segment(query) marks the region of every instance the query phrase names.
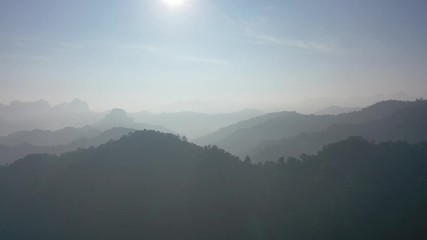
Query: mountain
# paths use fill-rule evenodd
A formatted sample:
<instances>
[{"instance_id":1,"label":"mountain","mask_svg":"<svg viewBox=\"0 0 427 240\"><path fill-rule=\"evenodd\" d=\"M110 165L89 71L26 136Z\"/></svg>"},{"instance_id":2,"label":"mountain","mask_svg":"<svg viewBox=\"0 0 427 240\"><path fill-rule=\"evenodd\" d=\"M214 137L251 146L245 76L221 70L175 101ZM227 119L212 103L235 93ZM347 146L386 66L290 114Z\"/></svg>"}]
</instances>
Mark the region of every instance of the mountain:
<instances>
[{"instance_id":1,"label":"mountain","mask_svg":"<svg viewBox=\"0 0 427 240\"><path fill-rule=\"evenodd\" d=\"M409 106L397 111L392 114L380 119L359 124L335 124L319 132L305 133L294 137L286 138L276 141L269 141L262 143L248 151L248 155L253 157L256 160L276 160L281 157L286 157L298 156L301 154L313 154L322 149L322 147L331 143L346 139L350 136L360 136L368 140L381 142L392 141L406 141L412 143L417 143L427 141L427 128L424 126L427 121L427 102L423 102L419 101L416 105Z\"/></svg>"},{"instance_id":2,"label":"mountain","mask_svg":"<svg viewBox=\"0 0 427 240\"><path fill-rule=\"evenodd\" d=\"M358 111L359 111L363 108L351 107L342 107L334 105L323 109L314 113L316 115L336 115L344 113L348 113Z\"/></svg>"},{"instance_id":3,"label":"mountain","mask_svg":"<svg viewBox=\"0 0 427 240\"><path fill-rule=\"evenodd\" d=\"M308 114L309 113L314 113L329 106L333 106L339 103L340 107L348 108L352 108L355 106L369 106L379 102L394 100L403 101L413 101L417 98L408 95L403 92L395 92L397 93L385 94L381 94L369 96L353 97L333 97L317 98L307 99L290 104L284 105L288 109L293 109L299 112Z\"/></svg>"},{"instance_id":4,"label":"mountain","mask_svg":"<svg viewBox=\"0 0 427 240\"><path fill-rule=\"evenodd\" d=\"M5 239L131 239L272 239L425 239L427 235L424 227L427 223L427 180L427 144L389 143L375 144L360 138L352 138L328 146L316 155L254 165L247 161L243 162L217 147L201 147L185 141L174 135L142 130L96 148L67 153L60 156L32 155L0 169L0 208L1 236Z\"/></svg>"},{"instance_id":5,"label":"mountain","mask_svg":"<svg viewBox=\"0 0 427 240\"><path fill-rule=\"evenodd\" d=\"M238 156L243 157L249 154L254 154L252 149L260 144L269 141L277 141L281 139L295 137L301 134L321 131L333 125L340 124L360 124L381 119L391 115L399 111L416 106L422 106L426 105L427 101L410 101L406 102L402 101L391 100L378 103L354 112L335 115L306 115L293 112L286 112L272 113L237 123L221 129L214 133L194 140L197 143L203 145L216 145Z\"/></svg>"},{"instance_id":6,"label":"mountain","mask_svg":"<svg viewBox=\"0 0 427 240\"><path fill-rule=\"evenodd\" d=\"M89 126L81 128L77 128L69 127L54 131L52 130L43 130L37 129L30 131L23 131L12 134L6 136L0 137L0 145L13 146L24 144L28 144L38 146L51 146L67 144L72 142L80 138L88 138L93 137L99 135L102 131Z\"/></svg>"},{"instance_id":7,"label":"mountain","mask_svg":"<svg viewBox=\"0 0 427 240\"><path fill-rule=\"evenodd\" d=\"M305 115L294 112L281 112L279 113L272 113L237 123L222 129L210 135L195 140L196 143L203 145L216 145L239 156L243 156L246 151L262 142L275 139L276 140L280 139L286 136L293 136L305 131L316 131L324 128L331 124L333 116L327 116Z\"/></svg>"},{"instance_id":8,"label":"mountain","mask_svg":"<svg viewBox=\"0 0 427 240\"><path fill-rule=\"evenodd\" d=\"M206 233L203 228L211 227L211 237L219 236L225 231L229 231L226 226L215 227L216 219L220 218L226 211L238 211L239 207L237 203L230 206L222 206L220 202L211 202L208 209L202 205L210 197L225 190L218 188L206 196L202 190L211 183L210 175L214 178L218 173L223 175L222 186L226 187L227 182L235 180L231 173L221 172L223 169L241 164L238 159L216 148L210 149L204 148L188 143L173 135L144 131L123 138L119 141L108 143L97 148L69 153L58 157L43 155L33 155L0 170L0 195L9 197L0 199L1 222L8 218L7 224L2 226L0 233L6 239L19 237L35 239L71 239L75 238L116 239L120 236L129 239L144 239L175 238L177 233L202 236ZM191 225L200 222L198 228L190 229ZM234 225L235 233L239 232L239 225ZM41 191L31 191L32 185ZM29 202L33 202L30 211L27 207ZM224 193L232 198L233 192ZM9 180L15 183L5 185ZM70 217L62 218L62 213ZM199 174L208 177L204 180ZM19 228L27 231L14 231ZM230 218L229 225L234 220ZM165 223L168 227L165 232ZM212 212L215 208L218 212Z\"/></svg>"},{"instance_id":9,"label":"mountain","mask_svg":"<svg viewBox=\"0 0 427 240\"><path fill-rule=\"evenodd\" d=\"M137 131L133 129L123 128L114 128L101 132L94 136L85 136L81 135L78 139L76 139L69 143L59 144L55 144L43 146L33 144L26 142L21 143L17 145L10 146L6 145L0 145L0 165L5 165L9 164L26 156L32 154L53 154L55 155L83 148L95 147L113 140L117 140L123 136L135 131ZM59 134L61 131L58 132L54 134Z\"/></svg>"},{"instance_id":10,"label":"mountain","mask_svg":"<svg viewBox=\"0 0 427 240\"><path fill-rule=\"evenodd\" d=\"M90 110L88 106L83 100L75 99L68 103L61 104L57 106L51 106L47 101L43 100L28 102L14 101L7 105L0 106L0 136L11 134L20 131L39 129L51 130L56 129L60 129L66 127L72 127L79 128L87 125L92 122L94 122L103 117L104 113L97 113Z\"/></svg>"},{"instance_id":11,"label":"mountain","mask_svg":"<svg viewBox=\"0 0 427 240\"><path fill-rule=\"evenodd\" d=\"M104 131L113 128L148 129L150 129L167 132L171 132L172 131L157 125L135 122L123 109L113 109L103 118L93 124L78 128L74 127L67 127L56 130L45 130L37 129L17 132L4 136L0 136L0 145L11 146L23 145L44 146L52 146L68 144L78 139L85 138L91 138L99 135ZM80 109L87 109L86 103L73 101L72 103L60 105L54 108L62 110L59 111L71 113L79 110Z\"/></svg>"},{"instance_id":12,"label":"mountain","mask_svg":"<svg viewBox=\"0 0 427 240\"><path fill-rule=\"evenodd\" d=\"M89 106L86 102L80 99L75 99L70 102L63 103L58 105L54 107L53 108L58 111L76 113L82 112L86 112L90 111Z\"/></svg>"},{"instance_id":13,"label":"mountain","mask_svg":"<svg viewBox=\"0 0 427 240\"><path fill-rule=\"evenodd\" d=\"M6 105L0 103L0 136L4 136L23 131L31 131L35 129L52 130L62 129L68 127L79 128L96 123L97 127L102 130L106 130L115 127L120 127L140 129L151 129L163 131L174 132L185 135L189 138L198 137L207 134L225 126L247 119L260 115L261 111L249 109L238 112L215 114L207 114L192 112L176 112L156 114L144 111L136 113L128 114L121 109L113 109L112 111L100 112L95 112L90 110L89 106L85 101L78 99L74 100L54 106L51 106L46 100L41 100L30 102L14 101ZM135 123L137 122L144 123L144 125Z\"/></svg>"},{"instance_id":14,"label":"mountain","mask_svg":"<svg viewBox=\"0 0 427 240\"><path fill-rule=\"evenodd\" d=\"M29 154L38 154L42 153L59 154L69 151L75 150L79 148L87 148L105 143L111 140L116 140L122 136L137 130L147 129L156 130L164 132L172 132L164 127L155 125L135 122L124 110L118 109L114 109L102 119L90 126L86 126L81 128L77 128L69 127L58 130L41 130L37 129L30 131L22 131L6 136L0 137L0 165L8 164L14 161L24 157Z\"/></svg>"},{"instance_id":15,"label":"mountain","mask_svg":"<svg viewBox=\"0 0 427 240\"><path fill-rule=\"evenodd\" d=\"M172 131L164 127L157 125L146 123L141 123L137 122L131 117L129 117L127 113L122 109L113 109L102 119L93 124L93 126L99 129L104 130L117 127L129 128L141 130L145 129L154 130L165 132L172 132Z\"/></svg>"},{"instance_id":16,"label":"mountain","mask_svg":"<svg viewBox=\"0 0 427 240\"><path fill-rule=\"evenodd\" d=\"M184 135L191 139L202 136L234 123L261 115L263 113L257 110L248 109L238 112L215 114L208 114L192 112L177 112L154 114L147 112L142 112L130 114L136 121L160 125L171 129L176 132Z\"/></svg>"}]
</instances>

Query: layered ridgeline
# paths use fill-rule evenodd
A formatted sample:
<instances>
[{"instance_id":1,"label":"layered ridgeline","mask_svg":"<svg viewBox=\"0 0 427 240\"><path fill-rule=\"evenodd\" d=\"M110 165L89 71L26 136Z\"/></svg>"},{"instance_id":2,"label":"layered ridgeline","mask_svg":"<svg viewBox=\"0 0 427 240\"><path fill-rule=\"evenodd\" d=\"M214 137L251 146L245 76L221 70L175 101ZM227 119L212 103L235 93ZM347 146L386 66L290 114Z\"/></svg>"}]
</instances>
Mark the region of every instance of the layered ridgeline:
<instances>
[{"instance_id":1,"label":"layered ridgeline","mask_svg":"<svg viewBox=\"0 0 427 240\"><path fill-rule=\"evenodd\" d=\"M427 141L427 104L420 102L418 104L402 109L380 119L358 124L335 124L321 131L301 134L294 137L285 138L275 141L269 141L262 143L248 151L248 155L253 156L254 160L264 161L275 160L281 157L299 156L301 154L313 154L322 149L323 146L331 143L345 139L349 136L360 136L366 139L379 142L390 141L406 141L412 143L418 143L423 141Z\"/></svg>"},{"instance_id":2,"label":"layered ridgeline","mask_svg":"<svg viewBox=\"0 0 427 240\"><path fill-rule=\"evenodd\" d=\"M237 239L426 239L425 227L427 223L427 144L411 145L403 142L395 143L374 144L359 138L353 138L328 146L315 156L305 156L301 159L297 159L253 165L248 161L242 162L237 158L215 147L201 147L187 142L174 135L148 131L128 135L115 142L111 142L98 147L64 154L60 156L36 155L29 156L6 167L0 167L0 236L5 239Z\"/></svg>"},{"instance_id":3,"label":"layered ridgeline","mask_svg":"<svg viewBox=\"0 0 427 240\"><path fill-rule=\"evenodd\" d=\"M418 130L425 129L419 124L414 126L412 122L420 123L427 120L422 113L427 107L427 101L420 100L411 102L395 101L384 101L355 112L333 115L306 115L293 112L284 112L268 114L231 125L203 138L196 139L195 142L204 145L217 145L226 150L241 157L248 155L258 161L275 160L282 156L287 157L307 153L315 153L324 145L353 136L361 136L372 137L364 133L369 133L376 128L380 129L383 133L377 133L375 140L427 140L427 135ZM321 139L311 139L304 142L300 139L309 134L335 129L337 125L341 128L352 128L352 130L340 130L340 134L335 134L334 137L324 138L317 135L311 137ZM311 141L316 141L316 146L311 147ZM408 112L412 112L411 116L400 117L409 113ZM395 129L399 121L399 130ZM415 107L418 110L410 110ZM415 138L414 134L418 134Z\"/></svg>"},{"instance_id":4,"label":"layered ridgeline","mask_svg":"<svg viewBox=\"0 0 427 240\"><path fill-rule=\"evenodd\" d=\"M89 125L94 126L100 130L106 130L115 127L119 127L139 129L149 129L163 131L171 131L166 128L153 123L145 123L137 122L132 118L122 109L114 109L104 112L95 112L90 110L87 103L78 99L73 100L73 101L55 106L51 106L47 101L41 100L33 102L24 102L16 101L12 102L8 105L0 105L0 135L15 135L16 132L23 132L23 134L28 134L34 129L52 130L65 128L67 129L80 128ZM64 130L61 134L67 134ZM44 134L39 132L37 134Z\"/></svg>"},{"instance_id":5,"label":"layered ridgeline","mask_svg":"<svg viewBox=\"0 0 427 240\"><path fill-rule=\"evenodd\" d=\"M136 131L135 129L123 128L114 128L101 132L97 130L98 134L90 137L81 137L66 143L60 143L58 140L58 144L48 145L37 145L37 141L34 143L28 143L24 142L16 145L0 145L0 165L5 165L9 164L30 154L39 154L43 153L52 154L61 154L67 152L76 150L82 148L86 148L95 147L113 140L118 140L123 136L132 132ZM45 135L43 134L41 135L45 137L46 141L52 141L56 139L56 131L52 131ZM60 133L64 130L59 130ZM26 136L33 136L31 134ZM78 129L73 129L76 130L78 133ZM34 132L38 132L37 130Z\"/></svg>"},{"instance_id":6,"label":"layered ridgeline","mask_svg":"<svg viewBox=\"0 0 427 240\"><path fill-rule=\"evenodd\" d=\"M99 113L91 111L87 103L78 99L73 100L73 101L55 106L51 106L47 101L43 100L28 102L14 101L7 105L0 104L0 136L11 134L19 131L37 129L58 129L66 127L79 127L87 125L98 120L107 114L105 113Z\"/></svg>"},{"instance_id":7,"label":"layered ridgeline","mask_svg":"<svg viewBox=\"0 0 427 240\"><path fill-rule=\"evenodd\" d=\"M80 128L88 125L92 126L94 125L101 130L105 130L115 127L120 127L138 129L149 129L167 132L174 132L192 138L208 134L222 127L263 114L259 111L249 109L237 112L217 114L208 114L189 112L153 113L145 111L133 113L127 113L122 109L114 109L110 111L100 112L96 112L91 110L86 102L76 99L70 102L52 106L47 101L43 100L28 102L15 101L5 105L0 103L0 136L12 135L23 130L25 135L34 129L53 130L68 128ZM63 141L55 144L65 144ZM51 146L51 144L43 144L46 146ZM68 134L64 132L61 134Z\"/></svg>"},{"instance_id":8,"label":"layered ridgeline","mask_svg":"<svg viewBox=\"0 0 427 240\"><path fill-rule=\"evenodd\" d=\"M74 141L84 138L89 138L97 136L106 130L114 128L124 128L140 130L147 129L171 133L174 131L158 125L138 122L131 117L122 109L113 109L103 118L95 122L80 128L72 127L67 127L57 130L46 130L36 129L16 132L5 136L0 136L0 145L15 146L22 144L27 144L39 146L50 146L68 144Z\"/></svg>"},{"instance_id":9,"label":"layered ridgeline","mask_svg":"<svg viewBox=\"0 0 427 240\"><path fill-rule=\"evenodd\" d=\"M57 130L43 130L37 129L29 131L22 131L0 137L0 165L8 164L14 161L24 157L29 154L39 153L60 154L80 148L86 148L99 145L107 142L111 140L116 140L132 131L147 129L171 133L172 131L164 127L152 124L137 122L122 109L113 109L103 118L90 125L81 128L69 127Z\"/></svg>"},{"instance_id":10,"label":"layered ridgeline","mask_svg":"<svg viewBox=\"0 0 427 240\"><path fill-rule=\"evenodd\" d=\"M173 131L165 127L159 125L148 123L143 123L135 121L132 117L128 116L127 112L122 109L113 109L102 119L91 125L98 129L103 130L107 130L116 127L129 128L141 130L145 130L144 129L160 131L169 133L173 132Z\"/></svg>"},{"instance_id":11,"label":"layered ridgeline","mask_svg":"<svg viewBox=\"0 0 427 240\"><path fill-rule=\"evenodd\" d=\"M211 115L186 112L178 113L171 113L155 114L145 113L145 118L137 114L132 114L131 116L121 109L112 109L106 116L92 124L81 128L69 127L57 130L43 130L37 129L29 131L22 131L4 136L0 136L0 165L8 164L29 154L38 153L43 153L58 154L82 148L86 148L99 145L107 142L110 140L116 140L132 131L147 129L170 133L175 132L159 125L144 123L142 122L154 122L164 124L171 126L180 133L183 132L192 134L193 133L207 132L218 127L246 118L255 116L260 113L255 110L247 110L235 113L221 114L215 114ZM139 121L134 120L132 116L137 116ZM189 130L193 127L193 131Z\"/></svg>"},{"instance_id":12,"label":"layered ridgeline","mask_svg":"<svg viewBox=\"0 0 427 240\"><path fill-rule=\"evenodd\" d=\"M0 136L0 145L7 146L16 146L24 144L34 145L39 146L50 146L67 144L72 142L78 139L85 138L89 138L94 137L98 135L102 132L101 130L91 126L86 126L81 128L69 127L64 128L57 130L46 130L36 129L29 131L21 131L10 134L6 136Z\"/></svg>"},{"instance_id":13,"label":"layered ridgeline","mask_svg":"<svg viewBox=\"0 0 427 240\"><path fill-rule=\"evenodd\" d=\"M141 122L154 123L171 129L180 134L184 135L188 138L191 139L211 133L221 128L240 121L252 118L263 114L262 112L252 109L247 109L238 112L211 114L192 112L174 112L154 114L149 112L139 112L130 114L135 120Z\"/></svg>"}]
</instances>

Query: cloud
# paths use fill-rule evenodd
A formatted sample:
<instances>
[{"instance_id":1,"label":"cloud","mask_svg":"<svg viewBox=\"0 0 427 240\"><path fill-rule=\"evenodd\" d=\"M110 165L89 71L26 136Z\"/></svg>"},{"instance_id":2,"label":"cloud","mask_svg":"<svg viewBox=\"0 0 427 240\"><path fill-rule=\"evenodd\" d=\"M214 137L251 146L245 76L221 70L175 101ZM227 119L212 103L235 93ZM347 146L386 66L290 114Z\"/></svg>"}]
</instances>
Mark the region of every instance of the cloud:
<instances>
[{"instance_id":1,"label":"cloud","mask_svg":"<svg viewBox=\"0 0 427 240\"><path fill-rule=\"evenodd\" d=\"M22 60L39 61L49 61L50 59L46 57L38 56L34 56L16 55L0 55L0 60Z\"/></svg>"},{"instance_id":2,"label":"cloud","mask_svg":"<svg viewBox=\"0 0 427 240\"><path fill-rule=\"evenodd\" d=\"M142 44L111 44L108 46L115 48L129 50L142 50L147 51L158 52L160 49L158 47L150 45Z\"/></svg>"},{"instance_id":3,"label":"cloud","mask_svg":"<svg viewBox=\"0 0 427 240\"><path fill-rule=\"evenodd\" d=\"M35 43L47 45L56 45L69 48L78 49L82 48L81 46L74 43L63 41L59 41L46 39L28 38L2 38L3 40L12 41L16 43L22 44L31 43Z\"/></svg>"},{"instance_id":4,"label":"cloud","mask_svg":"<svg viewBox=\"0 0 427 240\"><path fill-rule=\"evenodd\" d=\"M295 39L283 38L271 35L259 33L250 28L246 28L246 35L255 40L254 42L258 44L269 44L285 46L290 48L294 48L308 51L321 53L328 54L334 54L338 55L347 53L346 50L337 46L336 41L332 40L322 41L308 41Z\"/></svg>"},{"instance_id":5,"label":"cloud","mask_svg":"<svg viewBox=\"0 0 427 240\"><path fill-rule=\"evenodd\" d=\"M67 42L51 41L47 41L45 42L49 42L53 44L56 44L62 47L69 49L73 49L75 50L84 48L82 46L74 43Z\"/></svg>"},{"instance_id":6,"label":"cloud","mask_svg":"<svg viewBox=\"0 0 427 240\"><path fill-rule=\"evenodd\" d=\"M214 64L221 65L230 66L233 64L230 62L225 60L219 59L203 58L192 56L182 55L180 55L175 58L185 61L203 63Z\"/></svg>"},{"instance_id":7,"label":"cloud","mask_svg":"<svg viewBox=\"0 0 427 240\"><path fill-rule=\"evenodd\" d=\"M60 41L53 40L47 39L29 38L11 37L10 37L0 37L0 41L3 41L9 44L12 44L18 47L36 47L40 49L51 50L56 51L67 52L77 50L79 50L83 48L83 46L72 42Z\"/></svg>"},{"instance_id":8,"label":"cloud","mask_svg":"<svg viewBox=\"0 0 427 240\"><path fill-rule=\"evenodd\" d=\"M179 54L170 49L161 46L157 46L146 44L110 44L109 46L114 48L128 50L133 50L137 51L139 50L144 51L148 51L166 58L179 60L182 61L202 63L209 64L214 64L219 65L230 66L233 64L230 62L222 59L218 59L202 57L195 56L191 55Z\"/></svg>"},{"instance_id":9,"label":"cloud","mask_svg":"<svg viewBox=\"0 0 427 240\"><path fill-rule=\"evenodd\" d=\"M228 24L235 26L237 31L241 32L242 36L250 39L252 43L258 44L283 46L284 47L302 50L306 52L334 55L344 55L350 53L350 50L340 46L338 41L332 38L325 38L323 37L319 40L305 40L293 38L280 37L280 36L272 34L266 34L265 31L274 31L275 20L270 15L259 15L249 20L237 19L222 12L221 16L223 20L227 21ZM263 11L267 12L277 9L277 6L269 4L264 7Z\"/></svg>"}]
</instances>

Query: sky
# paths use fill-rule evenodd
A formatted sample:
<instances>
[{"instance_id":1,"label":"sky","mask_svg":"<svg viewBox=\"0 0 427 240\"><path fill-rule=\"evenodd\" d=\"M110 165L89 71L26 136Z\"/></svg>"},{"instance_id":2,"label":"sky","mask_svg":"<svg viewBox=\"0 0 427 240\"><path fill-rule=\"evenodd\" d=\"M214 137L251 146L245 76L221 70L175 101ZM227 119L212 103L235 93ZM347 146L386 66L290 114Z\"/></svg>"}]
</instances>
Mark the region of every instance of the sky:
<instances>
[{"instance_id":1,"label":"sky","mask_svg":"<svg viewBox=\"0 0 427 240\"><path fill-rule=\"evenodd\" d=\"M30 100L45 99L54 104L77 98L86 100L93 109L98 110L121 107L131 111L146 110L159 111L167 105L178 111L184 104L197 102L217 103L216 110L230 106L246 106L273 103L292 102L325 97L342 98L401 92L417 97L427 97L427 2L420 0L231 0L183 0L177 5L164 0L0 0L0 102L6 103L13 100ZM213 105L206 104L205 109Z\"/></svg>"}]
</instances>

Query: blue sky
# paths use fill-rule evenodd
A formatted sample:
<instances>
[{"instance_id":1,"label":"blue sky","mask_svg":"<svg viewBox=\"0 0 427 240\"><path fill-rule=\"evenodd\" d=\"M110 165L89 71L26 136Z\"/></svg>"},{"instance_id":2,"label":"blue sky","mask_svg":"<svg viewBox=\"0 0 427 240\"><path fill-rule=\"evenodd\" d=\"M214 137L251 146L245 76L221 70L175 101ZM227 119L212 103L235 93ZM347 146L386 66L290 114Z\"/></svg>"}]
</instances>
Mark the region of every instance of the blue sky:
<instances>
[{"instance_id":1,"label":"blue sky","mask_svg":"<svg viewBox=\"0 0 427 240\"><path fill-rule=\"evenodd\" d=\"M77 97L88 101L92 108L99 110L115 107L122 107L132 111L141 110L158 110L162 105L189 101L248 102L290 102L320 97L368 96L402 91L413 96L422 97L427 95L427 2L418 0L357 0L187 0L181 6L171 7L162 0L73 0L1 0L0 5L0 101L46 99L54 103L64 102Z\"/></svg>"}]
</instances>

